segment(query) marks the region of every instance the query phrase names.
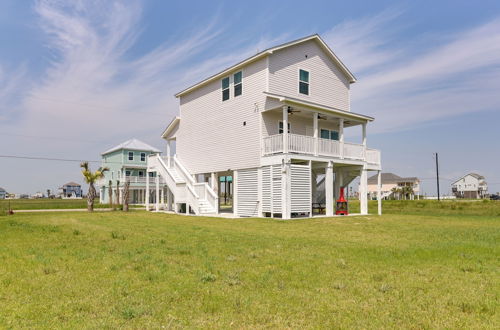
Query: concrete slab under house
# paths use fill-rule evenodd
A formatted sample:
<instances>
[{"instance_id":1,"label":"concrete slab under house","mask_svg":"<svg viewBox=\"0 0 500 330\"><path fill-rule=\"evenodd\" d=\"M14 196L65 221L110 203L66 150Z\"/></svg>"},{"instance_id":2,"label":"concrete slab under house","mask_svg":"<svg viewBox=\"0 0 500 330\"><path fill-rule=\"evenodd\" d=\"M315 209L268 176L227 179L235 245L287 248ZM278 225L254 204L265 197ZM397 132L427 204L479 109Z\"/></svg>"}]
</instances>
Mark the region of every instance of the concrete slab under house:
<instances>
[{"instance_id":1,"label":"concrete slab under house","mask_svg":"<svg viewBox=\"0 0 500 330\"><path fill-rule=\"evenodd\" d=\"M368 148L367 129L374 118L350 111L350 85L356 81L354 76L317 34L304 38L270 48L228 68L176 94L179 101L179 114L168 124L161 137L166 141L166 153L152 152L147 157L147 177L152 174L155 179L145 181L145 204L148 209L199 215L213 215L237 217L276 217L287 219L335 214L335 201L340 195L341 190L359 176L360 214L368 214L368 197L367 180L369 170L377 173L378 211L381 215L381 196L380 187L381 155L379 150ZM346 138L345 129L356 132L359 137L357 142Z\"/></svg>"}]
</instances>

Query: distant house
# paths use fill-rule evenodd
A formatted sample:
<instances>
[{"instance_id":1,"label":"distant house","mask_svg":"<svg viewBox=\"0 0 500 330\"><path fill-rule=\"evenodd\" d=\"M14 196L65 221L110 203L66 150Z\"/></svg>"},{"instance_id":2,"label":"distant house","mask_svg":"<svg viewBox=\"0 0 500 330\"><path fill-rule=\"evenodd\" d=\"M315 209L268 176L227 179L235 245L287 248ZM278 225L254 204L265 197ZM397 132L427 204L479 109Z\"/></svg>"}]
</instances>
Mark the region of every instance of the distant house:
<instances>
[{"instance_id":1,"label":"distant house","mask_svg":"<svg viewBox=\"0 0 500 330\"><path fill-rule=\"evenodd\" d=\"M156 184L156 173L147 173L147 160L150 155L154 155L161 154L159 150L137 139L131 139L106 151L101 154L103 167L108 167L109 171L105 173L105 177L98 182L99 187L100 203L109 203L109 184L111 181L113 201L116 203L116 187L118 183L118 199L121 204L124 184L126 181L130 182L129 191L129 204L145 204L146 192L146 187L148 183L152 190ZM151 192L151 203L156 196ZM161 180L159 187L163 189L164 184ZM164 191L162 194L164 200Z\"/></svg>"},{"instance_id":2,"label":"distant house","mask_svg":"<svg viewBox=\"0 0 500 330\"><path fill-rule=\"evenodd\" d=\"M415 195L418 198L420 191L420 180L416 177L401 177L395 174L391 173L381 173L382 195L382 199L414 199ZM375 198L377 191L377 175L368 178L368 192L370 199ZM407 191L405 191L404 187L411 187L411 189L407 189Z\"/></svg>"},{"instance_id":3,"label":"distant house","mask_svg":"<svg viewBox=\"0 0 500 330\"><path fill-rule=\"evenodd\" d=\"M486 196L488 188L484 176L480 175L476 173L469 173L456 181L452 183L452 193L458 198L472 198L474 199L487 197Z\"/></svg>"},{"instance_id":4,"label":"distant house","mask_svg":"<svg viewBox=\"0 0 500 330\"><path fill-rule=\"evenodd\" d=\"M77 183L73 182L70 182L63 185L63 186L59 188L59 194L63 199L72 198L82 198L82 192L81 185Z\"/></svg>"},{"instance_id":5,"label":"distant house","mask_svg":"<svg viewBox=\"0 0 500 330\"><path fill-rule=\"evenodd\" d=\"M5 199L7 196L7 192L5 191L6 190L0 187L0 199Z\"/></svg>"}]
</instances>

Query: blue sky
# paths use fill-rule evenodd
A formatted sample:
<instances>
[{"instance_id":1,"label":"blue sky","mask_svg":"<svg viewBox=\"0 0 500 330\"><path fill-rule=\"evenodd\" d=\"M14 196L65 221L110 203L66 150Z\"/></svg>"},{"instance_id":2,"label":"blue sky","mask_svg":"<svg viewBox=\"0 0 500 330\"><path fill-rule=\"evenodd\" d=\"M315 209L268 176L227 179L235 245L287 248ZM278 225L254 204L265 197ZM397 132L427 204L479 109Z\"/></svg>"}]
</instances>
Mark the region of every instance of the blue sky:
<instances>
[{"instance_id":1,"label":"blue sky","mask_svg":"<svg viewBox=\"0 0 500 330\"><path fill-rule=\"evenodd\" d=\"M165 149L159 136L178 108L174 93L221 69L270 46L318 32L359 80L352 87L352 111L373 116L377 119L368 129L368 145L382 150L384 170L404 176L417 176L423 179L423 191L430 195L435 193L433 152L439 152L441 161L442 191L448 193L451 180L473 170L486 176L491 192L500 191L500 150L498 146L500 115L500 1L251 1L192 2L91 0L87 1L31 1L1 0L0 5L0 154L60 158L99 160L100 152L133 137ZM0 158L0 185L9 191L18 193L53 190L67 181L81 181L77 163L22 160Z\"/></svg>"}]
</instances>

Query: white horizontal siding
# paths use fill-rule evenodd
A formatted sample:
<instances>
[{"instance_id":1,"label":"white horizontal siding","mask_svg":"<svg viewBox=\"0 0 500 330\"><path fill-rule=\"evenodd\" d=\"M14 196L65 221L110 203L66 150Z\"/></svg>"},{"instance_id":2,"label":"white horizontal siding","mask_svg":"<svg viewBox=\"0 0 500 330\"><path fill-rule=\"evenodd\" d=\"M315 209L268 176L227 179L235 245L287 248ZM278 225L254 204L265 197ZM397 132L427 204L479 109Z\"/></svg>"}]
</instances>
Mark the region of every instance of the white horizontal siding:
<instances>
[{"instance_id":1,"label":"white horizontal siding","mask_svg":"<svg viewBox=\"0 0 500 330\"><path fill-rule=\"evenodd\" d=\"M297 98L346 111L350 111L349 102L349 81L332 60L314 40L311 40L306 42L277 51L270 56L269 61L269 92ZM298 93L298 81L299 69L303 69L310 72L309 96Z\"/></svg>"},{"instance_id":2,"label":"white horizontal siding","mask_svg":"<svg viewBox=\"0 0 500 330\"><path fill-rule=\"evenodd\" d=\"M202 87L180 98L180 125L177 133L176 150L178 157L192 174L216 172L245 168L256 167L260 165L260 109L264 108L265 97L263 93L266 87L266 60L262 59L243 68L243 94L234 98L233 84L231 80L230 99L222 102L221 81L217 80Z\"/></svg>"}]
</instances>

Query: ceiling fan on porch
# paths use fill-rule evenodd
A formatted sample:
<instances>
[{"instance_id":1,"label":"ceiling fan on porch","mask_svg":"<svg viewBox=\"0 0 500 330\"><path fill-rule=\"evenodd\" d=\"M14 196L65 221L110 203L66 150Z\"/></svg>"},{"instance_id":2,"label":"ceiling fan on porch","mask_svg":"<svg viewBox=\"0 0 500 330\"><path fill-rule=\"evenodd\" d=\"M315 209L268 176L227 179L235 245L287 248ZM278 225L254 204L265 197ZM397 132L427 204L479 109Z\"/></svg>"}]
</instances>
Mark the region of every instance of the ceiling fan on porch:
<instances>
[{"instance_id":1,"label":"ceiling fan on porch","mask_svg":"<svg viewBox=\"0 0 500 330\"><path fill-rule=\"evenodd\" d=\"M293 115L293 113L300 112L302 111L298 110L294 110L291 106L288 106L287 111L289 115Z\"/></svg>"}]
</instances>

